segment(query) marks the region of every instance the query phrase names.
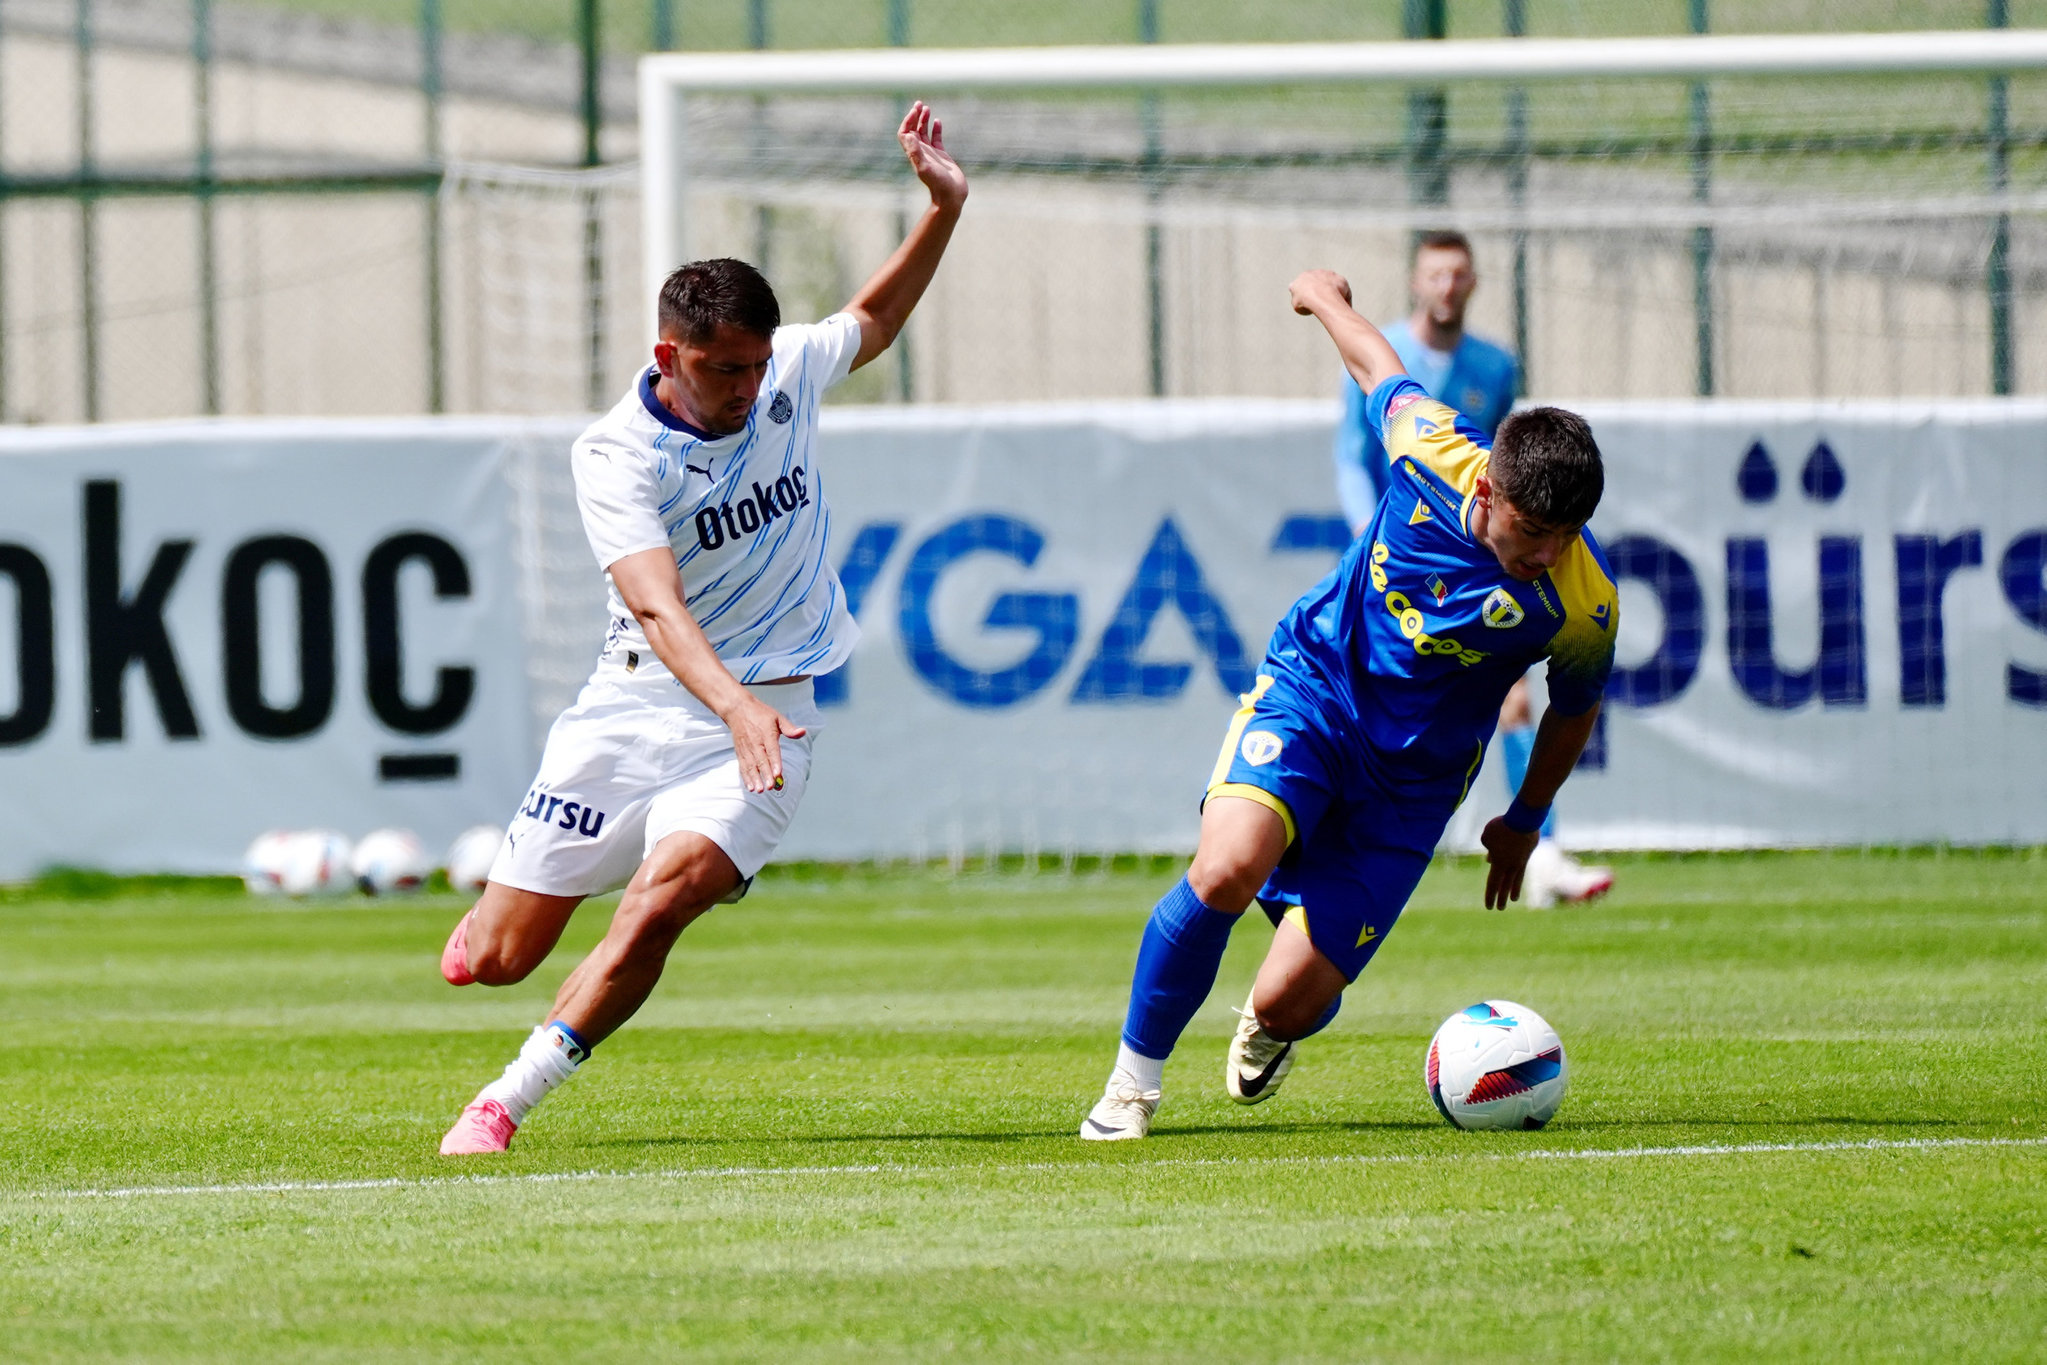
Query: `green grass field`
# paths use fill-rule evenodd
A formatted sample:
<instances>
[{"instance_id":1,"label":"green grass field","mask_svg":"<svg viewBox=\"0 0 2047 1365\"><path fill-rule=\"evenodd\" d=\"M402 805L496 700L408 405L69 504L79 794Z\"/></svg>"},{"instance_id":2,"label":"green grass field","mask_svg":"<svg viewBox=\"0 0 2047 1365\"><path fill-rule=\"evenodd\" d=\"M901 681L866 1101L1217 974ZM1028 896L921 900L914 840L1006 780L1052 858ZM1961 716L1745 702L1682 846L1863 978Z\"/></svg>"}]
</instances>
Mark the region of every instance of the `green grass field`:
<instances>
[{"instance_id":1,"label":"green grass field","mask_svg":"<svg viewBox=\"0 0 2047 1365\"><path fill-rule=\"evenodd\" d=\"M0 900L0 1355L17 1360L1122 1358L1143 1360L1788 1359L2039 1360L2047 1350L2047 868L2036 856L1809 856L1630 860L1614 897L1594 908L1487 914L1473 864L1439 865L1344 1010L1269 1104L1241 1110L1221 1095L1220 1052L1268 931L1241 927L1216 994L1167 1071L1167 1102L1151 1141L1100 1147L1072 1137L1111 1059L1135 937L1170 868L1091 875L782 874L691 930L654 1002L528 1123L508 1157L449 1164L433 1148L458 1108L505 1061L606 913L595 903L535 980L513 990L448 989L433 968L455 899L297 907L169 884L85 899L18 891ZM1450 1010L1491 995L1544 1011L1567 1040L1574 1086L1555 1124L1534 1134L1459 1134L1436 1118L1418 1077L1425 1038Z\"/></svg>"}]
</instances>

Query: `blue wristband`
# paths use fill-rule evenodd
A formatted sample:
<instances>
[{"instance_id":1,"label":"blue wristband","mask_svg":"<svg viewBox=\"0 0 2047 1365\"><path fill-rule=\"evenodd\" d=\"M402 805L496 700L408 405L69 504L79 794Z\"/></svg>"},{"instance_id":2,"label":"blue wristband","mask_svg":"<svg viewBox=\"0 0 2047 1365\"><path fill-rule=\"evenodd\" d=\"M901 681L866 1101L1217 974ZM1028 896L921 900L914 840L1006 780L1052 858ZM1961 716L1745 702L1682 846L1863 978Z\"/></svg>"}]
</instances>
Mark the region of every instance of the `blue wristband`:
<instances>
[{"instance_id":1,"label":"blue wristband","mask_svg":"<svg viewBox=\"0 0 2047 1365\"><path fill-rule=\"evenodd\" d=\"M1548 816L1551 808L1548 804L1538 808L1529 806L1516 795L1502 817L1509 828L1521 833L1538 833Z\"/></svg>"}]
</instances>

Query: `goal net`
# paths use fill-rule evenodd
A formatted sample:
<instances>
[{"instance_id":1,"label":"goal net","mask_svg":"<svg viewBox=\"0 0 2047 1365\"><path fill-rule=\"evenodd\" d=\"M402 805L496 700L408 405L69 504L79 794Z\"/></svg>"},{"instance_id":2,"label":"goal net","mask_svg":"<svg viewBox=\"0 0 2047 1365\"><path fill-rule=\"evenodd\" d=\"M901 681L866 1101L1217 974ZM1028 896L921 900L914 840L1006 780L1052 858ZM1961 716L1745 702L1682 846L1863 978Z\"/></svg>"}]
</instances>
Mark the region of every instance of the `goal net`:
<instances>
[{"instance_id":1,"label":"goal net","mask_svg":"<svg viewBox=\"0 0 2047 1365\"><path fill-rule=\"evenodd\" d=\"M1404 314L1407 245L1417 230L1456 227L1472 237L1482 280L1472 322L1524 356L1530 392L1552 397L1861 397L1973 395L2047 389L2047 353L2013 344L2047 315L2047 34L1975 33L1748 38L1467 41L1354 45L656 56L641 64L647 279L688 257L732 253L758 261L813 314L837 305L922 204L890 136L911 93L932 100L973 183L973 204L898 369L866 378L865 398L968 401L1158 394L1323 396L1333 387L1326 356L1283 309L1285 280L1306 264L1343 269L1372 317Z\"/></svg>"}]
</instances>

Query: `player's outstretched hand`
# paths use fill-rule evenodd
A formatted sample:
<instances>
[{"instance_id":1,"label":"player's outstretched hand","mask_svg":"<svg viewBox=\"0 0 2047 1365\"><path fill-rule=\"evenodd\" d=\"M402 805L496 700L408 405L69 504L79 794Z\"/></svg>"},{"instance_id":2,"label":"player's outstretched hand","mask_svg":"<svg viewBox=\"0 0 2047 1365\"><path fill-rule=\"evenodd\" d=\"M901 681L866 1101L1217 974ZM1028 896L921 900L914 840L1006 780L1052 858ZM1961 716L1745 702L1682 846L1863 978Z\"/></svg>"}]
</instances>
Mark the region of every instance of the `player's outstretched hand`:
<instances>
[{"instance_id":1,"label":"player's outstretched hand","mask_svg":"<svg viewBox=\"0 0 2047 1365\"><path fill-rule=\"evenodd\" d=\"M898 130L898 139L916 175L929 191L934 207L956 211L963 205L968 193L967 181L963 171L944 146L941 123L925 103L918 101L913 104Z\"/></svg>"},{"instance_id":2,"label":"player's outstretched hand","mask_svg":"<svg viewBox=\"0 0 2047 1365\"><path fill-rule=\"evenodd\" d=\"M1347 280L1335 271L1326 269L1313 269L1301 273L1290 283L1290 300L1295 313L1313 316L1318 305L1324 305L1339 299L1346 308L1352 304L1352 295Z\"/></svg>"},{"instance_id":3,"label":"player's outstretched hand","mask_svg":"<svg viewBox=\"0 0 2047 1365\"><path fill-rule=\"evenodd\" d=\"M1489 865L1485 895L1487 909L1504 909L1510 901L1519 899L1526 864L1540 837L1538 832L1523 833L1510 827L1503 817L1496 817L1486 825L1481 837Z\"/></svg>"},{"instance_id":4,"label":"player's outstretched hand","mask_svg":"<svg viewBox=\"0 0 2047 1365\"><path fill-rule=\"evenodd\" d=\"M732 735L743 782L750 792L759 793L781 788L783 784L781 737L801 738L807 731L749 693L743 702L724 718Z\"/></svg>"}]
</instances>

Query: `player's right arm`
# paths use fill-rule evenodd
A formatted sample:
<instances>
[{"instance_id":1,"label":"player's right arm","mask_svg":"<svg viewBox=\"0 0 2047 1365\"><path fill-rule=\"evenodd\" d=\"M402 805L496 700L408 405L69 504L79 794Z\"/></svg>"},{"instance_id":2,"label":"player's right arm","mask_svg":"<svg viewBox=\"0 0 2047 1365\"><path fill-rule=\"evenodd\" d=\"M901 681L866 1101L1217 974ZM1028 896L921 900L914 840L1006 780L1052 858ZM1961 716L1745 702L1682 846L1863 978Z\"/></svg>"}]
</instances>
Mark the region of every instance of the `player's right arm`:
<instances>
[{"instance_id":1,"label":"player's right arm","mask_svg":"<svg viewBox=\"0 0 2047 1365\"><path fill-rule=\"evenodd\" d=\"M1349 372L1366 396L1387 379L1407 373L1398 355L1379 329L1354 310L1347 281L1333 270L1317 269L1301 273L1290 285L1290 300L1295 312L1317 318L1328 332Z\"/></svg>"},{"instance_id":2,"label":"player's right arm","mask_svg":"<svg viewBox=\"0 0 2047 1365\"><path fill-rule=\"evenodd\" d=\"M644 633L655 654L681 684L719 716L731 732L743 780L750 792L763 792L782 785L781 737L799 738L806 732L747 690L725 666L687 606L681 577L670 548L665 545L626 555L607 566L615 587Z\"/></svg>"}]
</instances>

